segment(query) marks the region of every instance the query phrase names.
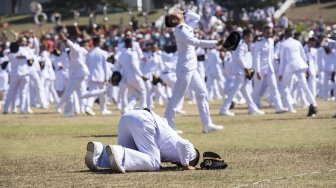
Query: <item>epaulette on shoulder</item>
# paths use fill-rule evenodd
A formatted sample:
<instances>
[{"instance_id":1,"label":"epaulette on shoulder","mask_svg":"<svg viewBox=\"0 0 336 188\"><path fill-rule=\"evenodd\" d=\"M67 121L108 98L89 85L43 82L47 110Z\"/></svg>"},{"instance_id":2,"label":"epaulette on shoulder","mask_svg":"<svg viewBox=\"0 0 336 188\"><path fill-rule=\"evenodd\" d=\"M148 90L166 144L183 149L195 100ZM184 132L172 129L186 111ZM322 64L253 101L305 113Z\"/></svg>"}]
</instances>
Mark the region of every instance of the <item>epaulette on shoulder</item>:
<instances>
[{"instance_id":1,"label":"epaulette on shoulder","mask_svg":"<svg viewBox=\"0 0 336 188\"><path fill-rule=\"evenodd\" d=\"M180 25L179 28L181 31L183 29L183 25Z\"/></svg>"}]
</instances>

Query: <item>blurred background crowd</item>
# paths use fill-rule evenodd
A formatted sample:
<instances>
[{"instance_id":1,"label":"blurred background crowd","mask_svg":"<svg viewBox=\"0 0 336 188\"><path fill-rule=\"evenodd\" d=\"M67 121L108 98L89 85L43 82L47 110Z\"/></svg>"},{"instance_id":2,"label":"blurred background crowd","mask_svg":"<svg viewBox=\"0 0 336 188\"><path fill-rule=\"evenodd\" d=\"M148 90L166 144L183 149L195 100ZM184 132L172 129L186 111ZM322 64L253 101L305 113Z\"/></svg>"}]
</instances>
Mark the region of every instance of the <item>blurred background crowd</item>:
<instances>
[{"instance_id":1,"label":"blurred background crowd","mask_svg":"<svg viewBox=\"0 0 336 188\"><path fill-rule=\"evenodd\" d=\"M53 1L40 4L35 2L29 4L29 8L35 13L33 18L37 27L24 30L12 29L5 20L2 25L3 29L0 38L0 52L2 68L0 72L1 76L0 100L4 103L10 84L11 68L2 64L9 61L5 54L10 53L10 43L18 40L20 45L30 48L34 61L34 65L29 67L30 80L28 82L27 89L30 94L28 97L30 101L25 109L21 109L21 113L33 113L31 107L38 107L49 108L52 103L59 103L65 90L68 77L64 72L67 67L65 60L60 60L62 52L66 53L69 47L65 45L59 33L65 33L68 39L89 51L94 48L93 39L98 36L101 43L100 47L109 54L109 78L112 74L114 65L117 61L121 51L120 46L128 36L138 43L142 53L139 57L139 62L152 62L158 64L153 58L153 54L159 52L167 56L176 52L176 45L173 29L165 27L163 16L173 10L179 8L184 10L188 9L198 13L201 17L198 27L194 31L195 37L201 39L213 39L217 40L224 39L233 31L241 33L246 29L252 29L255 42L261 39L264 26L268 26L272 28L275 44L282 40L285 29L292 28L296 30L295 37L304 47L310 38L315 40L314 47L318 48L325 47L335 53L335 46L327 45L327 40L336 40L336 23L326 23L322 17L316 21L294 22L287 17L285 11L278 12L285 3L291 3L287 1L266 0L262 1L220 1L208 0L186 1L168 1L148 3L147 1L133 9L127 9L127 2L112 1L83 1L84 6L80 7L76 1L59 2ZM158 90L148 89L149 100L158 100L160 104L164 104L171 94L166 89L169 84L162 81ZM121 110L120 94L116 86L110 85L106 90L107 104L114 102ZM206 51L198 49L197 53L200 59L199 68L201 74L206 79L209 70L206 63ZM110 11L121 11L128 10L128 17L119 18L118 24L111 24L108 15ZM160 77L167 69L168 64L160 67L158 65L151 69L149 80L153 81L153 76ZM215 83L214 91L209 91L209 100L225 98L225 94L221 94L219 83ZM155 20L149 19L153 6L163 6L162 16ZM333 99L333 87L330 87L330 94L323 93L324 89L318 89L315 95L327 100ZM88 16L88 24L79 23L78 19L84 11ZM64 24L61 19L66 16L73 15L73 24ZM80 106L75 111L66 113L71 114L85 112L85 105ZM79 7L77 11L71 7L66 11L52 6L68 6ZM49 71L46 67L46 59L50 59L52 65ZM48 22L53 22L53 27L48 29L44 26ZM224 51L221 57L223 62L228 61L227 57ZM103 16L103 20L98 21L95 17L99 14ZM194 103L193 94L189 94L190 103ZM101 109L101 113L110 114L106 109ZM163 55L160 61L164 62L168 58ZM12 11L19 11L12 3ZM304 1L294 2L293 4L308 3ZM227 78L224 67L221 73ZM19 95L16 104L26 102L19 100ZM324 72L323 67L319 67L319 71ZM10 113L7 108L3 113ZM51 79L52 84L45 81ZM15 112L15 107L10 110ZM141 17L135 15L141 13ZM329 82L335 82L331 78ZM244 103L243 99L239 101Z\"/></svg>"}]
</instances>

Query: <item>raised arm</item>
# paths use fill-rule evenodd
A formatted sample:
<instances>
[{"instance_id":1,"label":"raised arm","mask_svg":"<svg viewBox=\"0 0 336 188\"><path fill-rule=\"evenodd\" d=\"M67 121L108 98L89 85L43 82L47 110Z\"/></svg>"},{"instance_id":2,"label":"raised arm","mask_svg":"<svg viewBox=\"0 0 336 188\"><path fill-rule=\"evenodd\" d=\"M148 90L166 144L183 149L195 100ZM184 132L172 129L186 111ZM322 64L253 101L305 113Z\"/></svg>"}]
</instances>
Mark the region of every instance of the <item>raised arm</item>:
<instances>
[{"instance_id":1,"label":"raised arm","mask_svg":"<svg viewBox=\"0 0 336 188\"><path fill-rule=\"evenodd\" d=\"M186 10L188 11L185 11L185 20L186 24L193 28L195 28L200 20L200 16L199 15L195 13L190 10Z\"/></svg>"},{"instance_id":2,"label":"raised arm","mask_svg":"<svg viewBox=\"0 0 336 188\"><path fill-rule=\"evenodd\" d=\"M182 25L181 25L176 29L175 34L176 38L180 41L186 44L191 45L196 47L207 48L213 48L216 46L217 42L216 40L200 40L196 38L187 30L186 26Z\"/></svg>"}]
</instances>

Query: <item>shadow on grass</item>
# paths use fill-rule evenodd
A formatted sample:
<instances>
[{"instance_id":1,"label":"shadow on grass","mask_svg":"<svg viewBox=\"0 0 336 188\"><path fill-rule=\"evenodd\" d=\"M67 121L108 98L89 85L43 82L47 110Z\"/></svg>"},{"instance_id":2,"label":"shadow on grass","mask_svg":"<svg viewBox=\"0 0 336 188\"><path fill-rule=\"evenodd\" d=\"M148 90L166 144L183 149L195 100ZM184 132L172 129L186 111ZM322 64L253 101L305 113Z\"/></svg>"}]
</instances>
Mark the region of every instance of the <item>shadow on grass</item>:
<instances>
[{"instance_id":1,"label":"shadow on grass","mask_svg":"<svg viewBox=\"0 0 336 188\"><path fill-rule=\"evenodd\" d=\"M118 135L81 135L79 136L75 136L75 138L86 138L93 137L97 138L112 137L118 137Z\"/></svg>"},{"instance_id":2,"label":"shadow on grass","mask_svg":"<svg viewBox=\"0 0 336 188\"><path fill-rule=\"evenodd\" d=\"M82 173L99 174L120 174L114 172L109 169L102 169L100 170L95 171L87 170L71 171L66 172L68 173ZM161 167L159 171L151 171L151 173L156 172L163 172L176 171L180 171L180 168L176 166L170 166L168 167ZM126 172L129 173L134 173L145 172L149 172L147 171L137 171L135 172Z\"/></svg>"},{"instance_id":3,"label":"shadow on grass","mask_svg":"<svg viewBox=\"0 0 336 188\"><path fill-rule=\"evenodd\" d=\"M60 116L60 114L55 112L34 112L33 115L47 115L45 114L53 115L57 116L55 115Z\"/></svg>"},{"instance_id":4,"label":"shadow on grass","mask_svg":"<svg viewBox=\"0 0 336 188\"><path fill-rule=\"evenodd\" d=\"M294 117L278 118L274 118L260 119L260 121L274 121L272 120L279 121L277 120L281 121L296 120L301 120L305 119L318 120L328 119L332 119L334 118L330 116L326 116L318 117L320 116L314 117L308 117L305 116L301 117Z\"/></svg>"}]
</instances>

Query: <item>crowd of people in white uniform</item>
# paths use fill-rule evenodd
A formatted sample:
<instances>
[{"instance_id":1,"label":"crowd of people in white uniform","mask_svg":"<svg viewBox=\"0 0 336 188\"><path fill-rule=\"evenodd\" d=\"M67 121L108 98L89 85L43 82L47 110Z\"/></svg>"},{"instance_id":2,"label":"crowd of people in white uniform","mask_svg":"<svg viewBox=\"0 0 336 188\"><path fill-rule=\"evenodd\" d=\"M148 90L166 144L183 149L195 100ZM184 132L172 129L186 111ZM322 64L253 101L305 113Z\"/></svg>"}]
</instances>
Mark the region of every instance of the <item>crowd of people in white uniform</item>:
<instances>
[{"instance_id":1,"label":"crowd of people in white uniform","mask_svg":"<svg viewBox=\"0 0 336 188\"><path fill-rule=\"evenodd\" d=\"M121 117L118 127L118 145L106 145L98 141L90 141L87 145L87 152L85 156L85 164L92 171L103 169L109 169L116 173L123 173L135 171L157 171L161 169L161 162L170 162L179 166L184 170L194 170L199 160L200 153L191 142L181 137L176 133L183 133L175 128L175 112L183 112L183 99L186 94L191 102L196 101L204 133L221 130L223 127L212 122L209 110L209 101L217 98L225 100L218 113L229 116L235 116L230 110L236 102L244 100L248 106L248 114L261 115L266 114L261 109L260 97L266 96L268 101L275 109L275 113L296 113L295 107L299 105L309 108L307 116L315 116L317 112L316 96L320 96L325 99L329 100L329 92L334 89L335 84L328 70L335 71L335 41L327 36L317 40L311 36L304 45L298 41L292 28L284 28L281 38L276 38L273 28L269 25L263 26L260 37L250 28L245 28L242 33L232 32L223 43L221 36L217 36L211 40L206 40L195 37L195 29L202 17L190 10L176 10L165 17L166 26L174 29L177 51L168 48L161 52L156 44L150 44L151 56L142 56L138 49L138 45L126 34L122 44L123 50L117 59L114 70L120 71L124 76L119 89L127 88L129 93L127 106L133 98L138 98L141 107L133 110L121 108L126 111ZM163 119L151 110L153 98L159 100L169 98ZM171 95L166 92L155 92L169 88L173 91ZM200 165L209 164L214 163L203 161ZM172 65L167 69L168 62ZM172 83L169 87L167 80ZM204 152L203 157L207 158Z\"/></svg>"},{"instance_id":2,"label":"crowd of people in white uniform","mask_svg":"<svg viewBox=\"0 0 336 188\"><path fill-rule=\"evenodd\" d=\"M177 54L176 49L176 40L173 32L174 28L157 28L153 26L136 30L128 29L99 27L90 35L83 31L78 32L74 35L69 35L64 27L61 32L52 31L38 38L33 31L22 32L12 40L7 36L2 35L0 49L0 104L3 114L18 113L33 113L32 107L45 109L54 108L57 113L62 113L66 116L72 116L83 113L94 116L97 112L92 109L98 100L101 115L108 115L112 113L108 108L113 102L123 114L137 106L153 109L157 105L166 105L171 98L177 80L176 71L178 56L185 56L188 60L188 54ZM264 115L261 98L265 96L268 103L274 107L275 113L296 112L295 108L299 107L310 108L308 116L315 116L317 109L316 96L326 100L334 100L336 60L335 28L323 31L313 29L305 39L289 28L267 25L262 28L228 26L222 31L218 31L214 26L208 33L197 28L200 23L196 23L194 31L196 38L222 40L232 31L238 31L243 38L235 51L225 51L218 45L213 48L196 48L197 60L197 70L201 78L206 83L208 101L219 99L223 100L223 105L218 109L220 114L230 116L236 115L230 109L236 104L247 104L249 114L256 115ZM198 95L193 89L188 89L186 93L188 104L195 104ZM123 77L118 85L109 82L114 71L119 71ZM183 110L184 100L180 100L174 111L178 113L187 113ZM246 75L252 75L248 79Z\"/></svg>"}]
</instances>

